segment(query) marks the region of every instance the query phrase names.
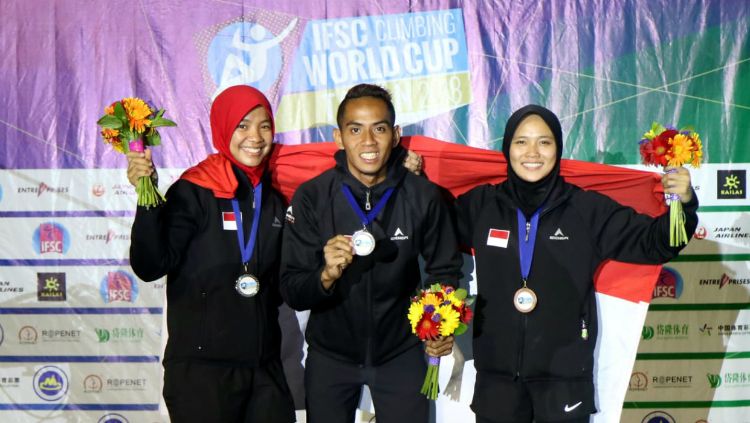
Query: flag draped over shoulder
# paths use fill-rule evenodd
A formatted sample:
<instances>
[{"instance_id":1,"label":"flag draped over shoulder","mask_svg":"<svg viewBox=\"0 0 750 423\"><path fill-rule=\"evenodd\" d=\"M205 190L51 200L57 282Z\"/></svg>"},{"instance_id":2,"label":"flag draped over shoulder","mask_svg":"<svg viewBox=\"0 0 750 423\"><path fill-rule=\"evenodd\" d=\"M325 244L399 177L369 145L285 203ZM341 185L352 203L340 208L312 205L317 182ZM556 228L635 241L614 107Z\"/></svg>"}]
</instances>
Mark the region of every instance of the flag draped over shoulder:
<instances>
[{"instance_id":1,"label":"flag draped over shoulder","mask_svg":"<svg viewBox=\"0 0 750 423\"><path fill-rule=\"evenodd\" d=\"M478 185L500 183L507 178L507 164L501 152L470 147L422 136L402 137L401 145L424 156L424 172L430 180L448 190L455 196L459 195ZM563 159L561 163L561 174L567 181L584 189L597 191L642 213L654 216L664 213L667 209L663 200L663 190L659 174L582 161ZM295 190L300 184L334 166L333 156L337 148L334 143L316 143L290 146L277 144L269 162L274 187L289 201ZM649 302L661 266L628 264L610 260L601 265L595 278L595 285L598 292L635 302Z\"/></svg>"}]
</instances>

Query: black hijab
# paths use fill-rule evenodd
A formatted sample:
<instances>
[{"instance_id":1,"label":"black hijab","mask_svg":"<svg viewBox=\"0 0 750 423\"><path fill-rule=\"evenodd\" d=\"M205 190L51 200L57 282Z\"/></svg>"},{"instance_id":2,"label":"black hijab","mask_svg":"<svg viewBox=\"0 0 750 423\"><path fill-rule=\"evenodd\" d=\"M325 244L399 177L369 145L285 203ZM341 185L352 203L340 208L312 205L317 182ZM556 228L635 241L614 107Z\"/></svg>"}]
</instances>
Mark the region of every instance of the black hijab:
<instances>
[{"instance_id":1,"label":"black hijab","mask_svg":"<svg viewBox=\"0 0 750 423\"><path fill-rule=\"evenodd\" d=\"M502 150L508 163L507 167L508 179L506 184L508 193L527 218L531 216L545 201L554 187L561 179L559 175L560 171L560 161L563 149L561 125L556 115L551 111L541 106L531 104L518 109L511 115L506 124L503 141ZM541 180L534 182L528 182L521 179L512 169L509 152L511 143L515 132L522 121L530 115L538 115L547 124L554 136L557 149L557 158L554 168Z\"/></svg>"}]
</instances>

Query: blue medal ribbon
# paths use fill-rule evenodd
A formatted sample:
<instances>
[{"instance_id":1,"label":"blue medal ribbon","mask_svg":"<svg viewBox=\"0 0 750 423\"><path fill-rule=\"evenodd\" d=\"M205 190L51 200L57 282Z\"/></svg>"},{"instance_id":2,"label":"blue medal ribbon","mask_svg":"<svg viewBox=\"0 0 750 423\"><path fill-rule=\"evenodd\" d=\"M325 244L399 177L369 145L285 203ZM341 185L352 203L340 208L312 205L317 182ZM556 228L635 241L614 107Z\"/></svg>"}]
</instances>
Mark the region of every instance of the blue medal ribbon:
<instances>
[{"instance_id":1,"label":"blue medal ribbon","mask_svg":"<svg viewBox=\"0 0 750 423\"><path fill-rule=\"evenodd\" d=\"M244 229L242 223L242 219L238 201L235 197L231 200L234 214L237 225L237 235L243 263L246 267L252 256L257 237L257 231L259 223L262 197L262 183L259 183L255 188L254 192L253 215L253 220L251 228L250 237L246 244L244 238Z\"/></svg>"},{"instance_id":2,"label":"blue medal ribbon","mask_svg":"<svg viewBox=\"0 0 750 423\"><path fill-rule=\"evenodd\" d=\"M530 222L526 220L525 216L521 210L517 209L519 240L519 252L522 277L525 288L527 279L529 275L534 252L538 223L541 207L535 211L531 218ZM524 232L528 224L529 225L528 232Z\"/></svg>"},{"instance_id":3,"label":"blue medal ribbon","mask_svg":"<svg viewBox=\"0 0 750 423\"><path fill-rule=\"evenodd\" d=\"M366 213L360 208L348 185L344 184L343 183L342 190L352 208L359 217L364 227L367 227L375 218L381 210L383 208L394 191L393 187L387 189L379 201L375 205L370 212Z\"/></svg>"}]
</instances>

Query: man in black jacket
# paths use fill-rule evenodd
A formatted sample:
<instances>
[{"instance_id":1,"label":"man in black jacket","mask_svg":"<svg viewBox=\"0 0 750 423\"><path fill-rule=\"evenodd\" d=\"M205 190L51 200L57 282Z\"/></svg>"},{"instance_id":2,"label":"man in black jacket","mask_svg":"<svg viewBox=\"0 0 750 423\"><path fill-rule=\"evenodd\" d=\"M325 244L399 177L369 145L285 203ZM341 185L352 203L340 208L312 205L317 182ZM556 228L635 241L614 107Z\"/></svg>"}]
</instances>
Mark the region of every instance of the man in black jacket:
<instances>
[{"instance_id":1,"label":"man in black jacket","mask_svg":"<svg viewBox=\"0 0 750 423\"><path fill-rule=\"evenodd\" d=\"M334 138L341 151L336 153L336 166L299 187L288 210L282 250L281 290L285 301L296 310L312 310L305 335L309 345L305 379L307 416L310 423L353 422L362 386L369 385L379 422L427 422L429 401L419 393L426 371L425 357L417 337L411 334L407 316L410 297L420 285L419 255L423 256L428 285L437 281L455 286L460 276L461 259L448 210L436 185L410 173L401 164L407 152L399 147L400 129L395 123L395 112L389 93L381 87L363 84L351 88L339 107ZM452 350L453 338L427 341L426 352L433 356L447 355Z\"/></svg>"}]
</instances>

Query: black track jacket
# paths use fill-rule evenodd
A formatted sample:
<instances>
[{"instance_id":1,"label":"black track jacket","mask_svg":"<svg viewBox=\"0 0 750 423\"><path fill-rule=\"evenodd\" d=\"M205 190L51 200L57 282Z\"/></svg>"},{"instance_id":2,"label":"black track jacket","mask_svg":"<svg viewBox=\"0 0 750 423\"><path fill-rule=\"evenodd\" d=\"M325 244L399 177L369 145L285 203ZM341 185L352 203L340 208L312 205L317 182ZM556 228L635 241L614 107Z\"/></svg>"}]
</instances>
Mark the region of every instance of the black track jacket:
<instances>
[{"instance_id":1,"label":"black track jacket","mask_svg":"<svg viewBox=\"0 0 750 423\"><path fill-rule=\"evenodd\" d=\"M301 185L294 196L287 214L282 257L281 292L285 301L296 310L311 310L305 337L310 346L331 357L353 363L379 365L420 342L411 332L407 317L410 297L420 285L419 255L423 257L428 283L438 281L455 285L460 277L461 260L448 208L437 187L426 179L409 173L401 164L406 154L404 149L396 147L389 158L387 180L369 189L349 173L344 150L336 153L336 167ZM323 289L320 278L324 265L323 248L328 240L338 234L349 235L362 228L362 223L342 192L344 182L348 185L363 211L368 190L373 208L388 187L396 187L386 206L368 228L376 240L375 250L368 256L357 256L328 292Z\"/></svg>"},{"instance_id":2,"label":"black track jacket","mask_svg":"<svg viewBox=\"0 0 750 423\"><path fill-rule=\"evenodd\" d=\"M593 282L595 271L605 259L614 259L624 262L647 264L663 263L675 257L681 248L669 248L669 213L653 218L636 212L597 192L583 190L563 181L553 189L541 212L528 285L538 296L537 308L526 314L517 311L513 304L514 294L522 285L518 244L518 221L516 207L501 184L480 186L459 197L457 203L460 240L475 250L478 293L474 326L473 352L481 386L475 392L473 408L480 415L492 415L497 399L492 380L520 378L527 382L557 381L555 389L593 393L593 353L597 338L597 314ZM684 205L687 234L693 234L697 223L697 198L694 193L692 202ZM490 229L510 232L507 244L489 238ZM578 411L584 415L594 411L593 398L586 398ZM588 333L587 340L581 335L584 324Z\"/></svg>"},{"instance_id":3,"label":"black track jacket","mask_svg":"<svg viewBox=\"0 0 750 423\"><path fill-rule=\"evenodd\" d=\"M260 280L260 292L253 298L242 297L235 291L235 281L243 271L241 255L236 230L224 229L224 214L233 215L231 200L215 198L211 191L184 180L178 180L168 189L166 205L152 209L138 208L132 230L130 256L132 269L143 281L152 281L167 274L167 322L169 335L163 362L188 359L220 361L239 366L257 367L279 357L280 341L278 310L281 300L278 290L278 275L284 207L283 199L273 190L269 178L264 178L257 240L248 270ZM248 239L253 218L253 189L244 173L234 170L240 184L235 194L240 203L246 240Z\"/></svg>"}]
</instances>

